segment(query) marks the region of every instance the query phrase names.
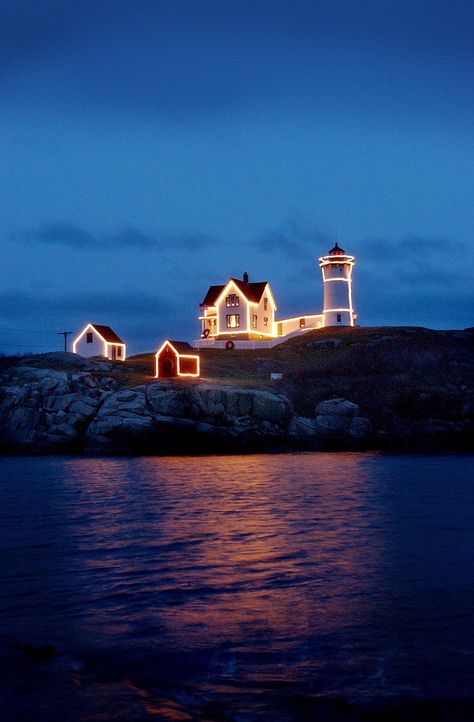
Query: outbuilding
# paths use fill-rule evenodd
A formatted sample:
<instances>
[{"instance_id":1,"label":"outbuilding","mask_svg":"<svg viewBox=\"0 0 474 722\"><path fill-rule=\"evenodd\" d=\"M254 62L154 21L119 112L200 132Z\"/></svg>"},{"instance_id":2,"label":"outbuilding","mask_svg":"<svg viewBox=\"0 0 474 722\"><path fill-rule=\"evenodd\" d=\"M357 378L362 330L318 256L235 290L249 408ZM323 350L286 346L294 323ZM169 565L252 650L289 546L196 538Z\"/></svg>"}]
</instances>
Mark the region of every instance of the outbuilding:
<instances>
[{"instance_id":1,"label":"outbuilding","mask_svg":"<svg viewBox=\"0 0 474 722\"><path fill-rule=\"evenodd\" d=\"M72 346L73 352L85 357L102 356L113 361L124 361L126 358L126 345L110 326L88 323L76 337L73 341Z\"/></svg>"},{"instance_id":2,"label":"outbuilding","mask_svg":"<svg viewBox=\"0 0 474 722\"><path fill-rule=\"evenodd\" d=\"M187 342L165 340L158 350L155 355L155 378L197 377L200 375L200 358L198 354L192 352L196 350Z\"/></svg>"}]
</instances>

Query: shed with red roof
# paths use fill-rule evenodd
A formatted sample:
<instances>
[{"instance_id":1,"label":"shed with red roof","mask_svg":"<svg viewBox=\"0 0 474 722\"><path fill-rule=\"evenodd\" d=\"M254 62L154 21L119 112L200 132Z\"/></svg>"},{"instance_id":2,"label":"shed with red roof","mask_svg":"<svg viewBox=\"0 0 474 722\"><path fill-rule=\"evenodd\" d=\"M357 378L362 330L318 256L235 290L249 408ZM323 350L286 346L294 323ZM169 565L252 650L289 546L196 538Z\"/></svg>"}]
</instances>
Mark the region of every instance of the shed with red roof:
<instances>
[{"instance_id":1,"label":"shed with red roof","mask_svg":"<svg viewBox=\"0 0 474 722\"><path fill-rule=\"evenodd\" d=\"M200 357L188 342L165 340L158 350L155 355L155 378L199 377L200 373Z\"/></svg>"}]
</instances>

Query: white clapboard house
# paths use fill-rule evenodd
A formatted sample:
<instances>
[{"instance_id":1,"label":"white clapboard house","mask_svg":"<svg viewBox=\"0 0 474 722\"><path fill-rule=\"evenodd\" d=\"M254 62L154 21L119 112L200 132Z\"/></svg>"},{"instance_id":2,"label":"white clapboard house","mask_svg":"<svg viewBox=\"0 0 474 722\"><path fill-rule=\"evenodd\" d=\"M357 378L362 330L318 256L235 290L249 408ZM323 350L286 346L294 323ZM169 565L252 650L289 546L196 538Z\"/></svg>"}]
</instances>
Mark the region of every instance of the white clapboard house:
<instances>
[{"instance_id":1,"label":"white clapboard house","mask_svg":"<svg viewBox=\"0 0 474 722\"><path fill-rule=\"evenodd\" d=\"M110 326L88 323L74 339L72 345L73 352L85 357L102 356L113 361L124 361L126 358L126 345L119 336L115 333Z\"/></svg>"}]
</instances>

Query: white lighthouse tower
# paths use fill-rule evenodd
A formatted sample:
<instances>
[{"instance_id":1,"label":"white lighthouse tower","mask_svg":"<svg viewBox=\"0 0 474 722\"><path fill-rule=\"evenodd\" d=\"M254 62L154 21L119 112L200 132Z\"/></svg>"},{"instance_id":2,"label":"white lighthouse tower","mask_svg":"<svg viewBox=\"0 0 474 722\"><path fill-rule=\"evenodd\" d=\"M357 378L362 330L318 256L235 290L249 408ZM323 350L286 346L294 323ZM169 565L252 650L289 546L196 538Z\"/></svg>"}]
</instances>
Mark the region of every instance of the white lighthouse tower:
<instances>
[{"instance_id":1,"label":"white lighthouse tower","mask_svg":"<svg viewBox=\"0 0 474 722\"><path fill-rule=\"evenodd\" d=\"M324 327L331 326L353 326L356 316L353 311L352 296L352 271L355 261L354 256L348 255L336 242L334 247L329 251L327 256L319 257L319 265L322 271L324 291Z\"/></svg>"}]
</instances>

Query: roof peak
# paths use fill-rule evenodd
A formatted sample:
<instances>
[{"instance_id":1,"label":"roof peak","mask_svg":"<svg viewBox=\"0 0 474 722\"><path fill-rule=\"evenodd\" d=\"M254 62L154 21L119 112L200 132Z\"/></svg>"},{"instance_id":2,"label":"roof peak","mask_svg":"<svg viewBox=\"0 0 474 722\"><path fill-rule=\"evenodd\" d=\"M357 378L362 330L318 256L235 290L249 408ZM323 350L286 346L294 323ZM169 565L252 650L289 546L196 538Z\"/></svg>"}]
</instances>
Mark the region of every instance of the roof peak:
<instances>
[{"instance_id":1,"label":"roof peak","mask_svg":"<svg viewBox=\"0 0 474 722\"><path fill-rule=\"evenodd\" d=\"M246 296L249 301L255 302L259 302L268 284L268 281L252 282L247 282L241 279L233 277L230 277L228 281L223 285L218 285L210 286L206 295L201 305L206 306L215 305L215 303L223 291L231 282Z\"/></svg>"},{"instance_id":2,"label":"roof peak","mask_svg":"<svg viewBox=\"0 0 474 722\"><path fill-rule=\"evenodd\" d=\"M112 343L125 344L122 340L113 330L110 326L91 322L88 324L97 331L96 332L100 334L107 343Z\"/></svg>"},{"instance_id":3,"label":"roof peak","mask_svg":"<svg viewBox=\"0 0 474 722\"><path fill-rule=\"evenodd\" d=\"M258 282L241 279L234 277L230 277L230 281L238 282L239 284L251 286L259 285L263 283L263 284L267 284L269 282L265 281L258 281Z\"/></svg>"},{"instance_id":4,"label":"roof peak","mask_svg":"<svg viewBox=\"0 0 474 722\"><path fill-rule=\"evenodd\" d=\"M345 250L339 247L339 245L337 241L336 241L334 246L333 248L329 250L329 255L345 255Z\"/></svg>"}]
</instances>

